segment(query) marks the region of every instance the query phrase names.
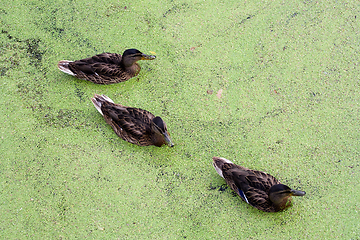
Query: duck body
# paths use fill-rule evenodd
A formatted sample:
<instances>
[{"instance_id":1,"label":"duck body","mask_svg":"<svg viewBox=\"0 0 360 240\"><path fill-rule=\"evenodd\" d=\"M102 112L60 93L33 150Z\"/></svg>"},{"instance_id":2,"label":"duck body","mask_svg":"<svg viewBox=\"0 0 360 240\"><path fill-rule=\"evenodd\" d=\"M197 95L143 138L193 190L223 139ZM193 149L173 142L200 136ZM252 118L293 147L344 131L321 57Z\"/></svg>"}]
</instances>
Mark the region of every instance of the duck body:
<instances>
[{"instance_id":1,"label":"duck body","mask_svg":"<svg viewBox=\"0 0 360 240\"><path fill-rule=\"evenodd\" d=\"M137 61L142 60L152 60L156 58L155 56L143 54L139 50L135 49L127 49L123 54L123 55L115 53L103 53L92 57L74 61L63 60L58 63L58 68L63 72L69 74L78 78L90 81L97 84L110 84L122 82L126 81L135 76L139 73L141 68L137 62Z\"/></svg>"},{"instance_id":2,"label":"duck body","mask_svg":"<svg viewBox=\"0 0 360 240\"><path fill-rule=\"evenodd\" d=\"M173 144L168 133L166 124L160 117L156 117L148 111L138 108L127 107L119 104L115 104L111 99L104 95L96 95L91 99L95 107L103 116L105 120L113 129L118 136L124 140L140 146L146 146L153 145L160 147L164 144L168 144L171 148Z\"/></svg>"},{"instance_id":3,"label":"duck body","mask_svg":"<svg viewBox=\"0 0 360 240\"><path fill-rule=\"evenodd\" d=\"M220 176L224 178L227 183L241 198L245 202L258 209L267 212L276 212L284 210L291 205L291 196L301 196L305 195L305 192L291 189L287 186L280 183L281 182L271 175L261 171L253 170L240 166L236 165L227 159L218 157L213 157L213 166Z\"/></svg>"}]
</instances>

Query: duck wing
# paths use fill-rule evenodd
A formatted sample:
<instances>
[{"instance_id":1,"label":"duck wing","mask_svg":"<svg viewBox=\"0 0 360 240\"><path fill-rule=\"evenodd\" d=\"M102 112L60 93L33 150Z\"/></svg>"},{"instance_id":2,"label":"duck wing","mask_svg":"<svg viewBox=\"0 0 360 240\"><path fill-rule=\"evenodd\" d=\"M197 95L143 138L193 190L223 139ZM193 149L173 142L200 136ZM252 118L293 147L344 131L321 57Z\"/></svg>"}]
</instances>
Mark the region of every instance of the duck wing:
<instances>
[{"instance_id":1,"label":"duck wing","mask_svg":"<svg viewBox=\"0 0 360 240\"><path fill-rule=\"evenodd\" d=\"M224 176L226 176L225 179L229 178L229 181L227 180L228 183L231 187L244 201L253 206L261 210L269 212L274 211L273 207L268 195L268 192L271 186L280 183L277 179L270 175L264 172L254 170L250 170L239 166L234 165L225 172Z\"/></svg>"},{"instance_id":2,"label":"duck wing","mask_svg":"<svg viewBox=\"0 0 360 240\"><path fill-rule=\"evenodd\" d=\"M147 145L151 145L151 136L152 134L151 121L155 116L149 112L145 110L136 108L126 107L116 104L110 103L106 103L101 106L101 109L104 115L106 122L111 125L117 135L126 141L142 146Z\"/></svg>"},{"instance_id":3,"label":"duck wing","mask_svg":"<svg viewBox=\"0 0 360 240\"><path fill-rule=\"evenodd\" d=\"M100 63L111 64L120 65L122 59L122 55L121 54L113 53L104 53L100 54L87 58L76 61L74 62L81 62L89 64Z\"/></svg>"},{"instance_id":4,"label":"duck wing","mask_svg":"<svg viewBox=\"0 0 360 240\"><path fill-rule=\"evenodd\" d=\"M94 74L110 76L115 76L119 75L122 70L120 66L122 57L120 54L112 53L101 53L103 54L96 55L92 57L76 61L69 63L69 69L76 74L81 75L80 71L84 74Z\"/></svg>"}]
</instances>

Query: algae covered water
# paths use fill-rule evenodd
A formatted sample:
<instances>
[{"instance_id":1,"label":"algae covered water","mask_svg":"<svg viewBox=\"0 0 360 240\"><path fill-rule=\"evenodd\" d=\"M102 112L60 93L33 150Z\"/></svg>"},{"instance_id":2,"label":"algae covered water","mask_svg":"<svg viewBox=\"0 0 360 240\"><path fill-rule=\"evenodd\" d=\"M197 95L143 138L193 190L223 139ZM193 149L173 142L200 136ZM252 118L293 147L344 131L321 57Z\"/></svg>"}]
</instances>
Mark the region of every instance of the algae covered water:
<instances>
[{"instance_id":1,"label":"algae covered water","mask_svg":"<svg viewBox=\"0 0 360 240\"><path fill-rule=\"evenodd\" d=\"M65 239L83 238L118 239L247 239L328 238L355 239L359 237L359 130L359 18L358 3L301 1L291 3L259 1L158 1L125 2L115 1L15 1L0 5L0 72L2 104L0 149L2 156L0 167L2 214L0 232L1 238L32 239L46 238ZM224 157L240 165L270 173L289 186L306 191L306 196L294 199L294 205L284 212L273 214L260 212L240 200L217 174L212 165L213 156ZM140 147L123 141L113 132L93 106L90 99L95 94L107 94L116 103L145 109L165 119L174 144L174 148ZM57 61L82 59L104 52L122 53L127 48L136 48L143 52L156 55L155 61L139 61L142 69L139 75L123 83L101 86L66 75L57 69Z\"/></svg>"}]
</instances>

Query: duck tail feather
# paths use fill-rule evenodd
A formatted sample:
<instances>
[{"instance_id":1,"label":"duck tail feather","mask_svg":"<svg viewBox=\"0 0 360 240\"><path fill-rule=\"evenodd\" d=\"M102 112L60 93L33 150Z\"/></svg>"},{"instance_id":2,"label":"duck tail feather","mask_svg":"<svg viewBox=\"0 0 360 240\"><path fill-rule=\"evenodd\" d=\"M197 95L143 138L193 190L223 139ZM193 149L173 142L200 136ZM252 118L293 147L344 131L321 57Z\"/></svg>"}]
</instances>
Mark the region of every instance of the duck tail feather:
<instances>
[{"instance_id":1,"label":"duck tail feather","mask_svg":"<svg viewBox=\"0 0 360 240\"><path fill-rule=\"evenodd\" d=\"M65 60L61 60L60 62L59 60L58 67L60 71L61 69L61 71L70 75L75 76L75 75L69 68L69 63L73 62L71 61Z\"/></svg>"},{"instance_id":2,"label":"duck tail feather","mask_svg":"<svg viewBox=\"0 0 360 240\"><path fill-rule=\"evenodd\" d=\"M99 112L99 113L103 115L101 108L103 102L109 102L113 103L113 102L110 98L105 95L101 95L95 94L93 98L91 98L91 100L93 103L95 107Z\"/></svg>"}]
</instances>

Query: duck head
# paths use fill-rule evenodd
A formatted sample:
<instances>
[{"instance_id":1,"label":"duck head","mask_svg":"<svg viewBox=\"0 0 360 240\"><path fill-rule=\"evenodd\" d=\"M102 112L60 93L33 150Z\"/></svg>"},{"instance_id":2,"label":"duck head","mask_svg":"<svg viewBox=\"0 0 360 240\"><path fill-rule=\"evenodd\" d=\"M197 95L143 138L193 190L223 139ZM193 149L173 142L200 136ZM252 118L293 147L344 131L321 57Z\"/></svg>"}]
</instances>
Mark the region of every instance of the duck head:
<instances>
[{"instance_id":1,"label":"duck head","mask_svg":"<svg viewBox=\"0 0 360 240\"><path fill-rule=\"evenodd\" d=\"M155 133L154 139L154 145L159 146L166 144L171 147L175 146L174 145L171 140L169 133L168 134L166 123L158 116L153 119L152 120L152 127Z\"/></svg>"},{"instance_id":2,"label":"duck head","mask_svg":"<svg viewBox=\"0 0 360 240\"><path fill-rule=\"evenodd\" d=\"M269 198L272 203L273 201L273 203L278 210L282 210L288 207L288 205L291 201L291 197L294 196L304 196L306 193L303 191L295 190L283 184L277 184L272 186L269 190Z\"/></svg>"},{"instance_id":3,"label":"duck head","mask_svg":"<svg viewBox=\"0 0 360 240\"><path fill-rule=\"evenodd\" d=\"M133 65L136 62L140 60L152 60L156 58L156 56L143 54L143 53L136 49L128 49L126 50L125 50L122 56L122 63L124 67L129 67Z\"/></svg>"}]
</instances>

